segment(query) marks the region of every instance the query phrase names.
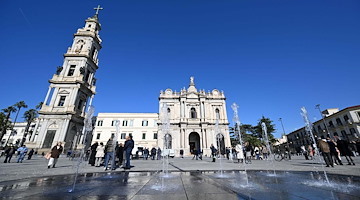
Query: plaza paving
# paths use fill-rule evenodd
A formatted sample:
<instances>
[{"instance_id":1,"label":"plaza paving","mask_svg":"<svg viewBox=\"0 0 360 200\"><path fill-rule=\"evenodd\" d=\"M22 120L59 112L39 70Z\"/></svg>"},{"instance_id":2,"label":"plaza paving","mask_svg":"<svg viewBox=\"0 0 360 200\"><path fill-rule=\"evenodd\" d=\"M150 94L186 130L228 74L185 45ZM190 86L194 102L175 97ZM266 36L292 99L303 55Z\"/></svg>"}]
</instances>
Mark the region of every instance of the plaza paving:
<instances>
[{"instance_id":1,"label":"plaza paving","mask_svg":"<svg viewBox=\"0 0 360 200\"><path fill-rule=\"evenodd\" d=\"M295 157L290 161L275 162L254 160L251 164L245 165L222 159L214 163L207 156L202 160L191 160L191 158L180 159L180 158L169 159L169 177L162 178L162 161L154 160L133 160L134 167L130 170L117 169L113 171L104 172L103 167L97 168L82 162L80 173L75 191L71 193L66 192L71 188L74 176L76 161L71 161L67 158L60 158L56 168L47 169L47 162L44 158L35 156L32 160L26 160L22 163L3 163L3 157L0 161L0 199L127 199L261 199L360 199L360 181L360 160L357 156L354 161L359 165L351 166L345 165L332 168L325 168L332 180L346 181L345 190L341 185L334 188L316 189L316 185L307 187L302 184L298 185L294 184L310 180L309 184L321 180L322 173L317 174L321 167L316 160L306 160L301 156ZM245 167L249 172L249 179L253 186L239 187L245 183L243 171ZM218 172L221 167L224 171L224 177L219 177L220 173ZM273 169L276 169L276 178L268 176L274 174ZM289 179L289 171L294 178ZM332 174L340 174L335 176Z\"/></svg>"}]
</instances>

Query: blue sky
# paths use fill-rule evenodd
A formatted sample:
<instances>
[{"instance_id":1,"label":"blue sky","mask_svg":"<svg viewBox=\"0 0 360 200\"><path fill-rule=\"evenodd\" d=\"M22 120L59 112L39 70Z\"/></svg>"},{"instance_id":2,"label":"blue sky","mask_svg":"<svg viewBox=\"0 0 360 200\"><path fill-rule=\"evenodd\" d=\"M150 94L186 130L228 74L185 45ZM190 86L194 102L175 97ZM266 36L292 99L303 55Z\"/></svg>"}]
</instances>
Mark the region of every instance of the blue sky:
<instances>
[{"instance_id":1,"label":"blue sky","mask_svg":"<svg viewBox=\"0 0 360 200\"><path fill-rule=\"evenodd\" d=\"M72 42L72 36L78 28L82 27L86 18L94 14L93 8L100 4L104 9L99 16L102 27L100 35L103 40L103 47L99 55L100 62L97 74L97 94L94 100L96 112L158 112L158 99L159 91L168 88L178 91L189 84L189 77L194 75L196 87L207 91L216 88L224 91L227 99L229 121L233 120L230 106L234 101L240 106L239 111L240 118L243 123L255 124L262 115L273 119L277 129L276 137L282 133L278 118L282 118L287 133L303 126L303 121L300 115L300 107L306 106L312 120L320 118L320 114L315 109L315 104L321 104L322 108L343 108L359 104L360 94L358 90L360 69L360 8L360 1L315 1L311 0L285 1L254 0L218 1L168 0L88 1L24 1L15 0L3 2L0 14L2 21L2 44L0 48L1 62L0 73L2 78L0 108L4 108L23 99L31 108L44 99L47 91L49 79L63 61L63 55Z\"/></svg>"}]
</instances>

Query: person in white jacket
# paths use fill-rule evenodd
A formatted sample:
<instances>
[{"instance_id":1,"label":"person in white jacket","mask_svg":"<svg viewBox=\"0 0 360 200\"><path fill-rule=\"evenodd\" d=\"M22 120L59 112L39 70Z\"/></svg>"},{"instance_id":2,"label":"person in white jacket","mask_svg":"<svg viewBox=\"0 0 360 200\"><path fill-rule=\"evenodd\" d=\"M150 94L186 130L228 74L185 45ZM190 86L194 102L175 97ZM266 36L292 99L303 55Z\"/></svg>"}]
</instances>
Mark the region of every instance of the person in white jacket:
<instances>
[{"instance_id":1,"label":"person in white jacket","mask_svg":"<svg viewBox=\"0 0 360 200\"><path fill-rule=\"evenodd\" d=\"M97 167L101 167L100 166L102 162L102 160L105 154L105 147L102 142L101 142L99 146L96 148L96 152L97 151L95 156L96 158L95 166Z\"/></svg>"},{"instance_id":2,"label":"person in white jacket","mask_svg":"<svg viewBox=\"0 0 360 200\"><path fill-rule=\"evenodd\" d=\"M237 153L236 152L236 157L238 161L238 164L241 160L241 164L244 160L244 157L243 148L241 144L237 144L235 147L235 149Z\"/></svg>"}]
</instances>

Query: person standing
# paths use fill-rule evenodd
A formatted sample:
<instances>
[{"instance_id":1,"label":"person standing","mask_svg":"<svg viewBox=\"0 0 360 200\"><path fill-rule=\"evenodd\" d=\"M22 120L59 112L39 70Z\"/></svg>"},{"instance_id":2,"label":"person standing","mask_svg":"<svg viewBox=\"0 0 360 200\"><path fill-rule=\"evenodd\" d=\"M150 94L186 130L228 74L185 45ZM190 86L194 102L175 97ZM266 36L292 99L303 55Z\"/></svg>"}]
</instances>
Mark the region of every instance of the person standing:
<instances>
[{"instance_id":1,"label":"person standing","mask_svg":"<svg viewBox=\"0 0 360 200\"><path fill-rule=\"evenodd\" d=\"M90 166L95 166L95 161L97 150L96 150L99 144L97 143L99 142L95 142L92 146L91 144L90 151L89 165L90 164L92 165Z\"/></svg>"},{"instance_id":2,"label":"person standing","mask_svg":"<svg viewBox=\"0 0 360 200\"><path fill-rule=\"evenodd\" d=\"M6 156L4 162L5 163L10 163L12 157L15 152L15 149L13 145L9 145L11 146L9 147L5 150L5 154Z\"/></svg>"},{"instance_id":3,"label":"person standing","mask_svg":"<svg viewBox=\"0 0 360 200\"><path fill-rule=\"evenodd\" d=\"M156 149L154 146L151 150L151 159L154 160L155 160L156 153Z\"/></svg>"},{"instance_id":4,"label":"person standing","mask_svg":"<svg viewBox=\"0 0 360 200\"><path fill-rule=\"evenodd\" d=\"M336 149L336 145L334 141L331 139L329 138L331 137L327 137L327 142L329 146L330 150L330 155L333 159L333 161L334 161L336 165L343 165L341 160L339 158L338 153Z\"/></svg>"},{"instance_id":5,"label":"person standing","mask_svg":"<svg viewBox=\"0 0 360 200\"><path fill-rule=\"evenodd\" d=\"M55 168L55 166L59 157L63 150L62 143L60 142L58 142L56 146L55 146L51 149L51 153L50 158L48 164L48 170L52 164L52 168Z\"/></svg>"},{"instance_id":6,"label":"person standing","mask_svg":"<svg viewBox=\"0 0 360 200\"><path fill-rule=\"evenodd\" d=\"M180 149L180 156L183 160L184 156L183 157L184 154L184 150L182 149Z\"/></svg>"},{"instance_id":7,"label":"person standing","mask_svg":"<svg viewBox=\"0 0 360 200\"><path fill-rule=\"evenodd\" d=\"M334 167L332 157L331 159L330 148L324 137L321 137L323 138L319 140L318 143L320 149L324 158L326 165L326 167L330 167L328 166Z\"/></svg>"},{"instance_id":8,"label":"person standing","mask_svg":"<svg viewBox=\"0 0 360 200\"><path fill-rule=\"evenodd\" d=\"M338 136L334 136L336 140L337 146L340 152L341 156L345 156L346 159L348 163L348 165L355 165L355 164L352 158L352 153L349 148L348 142L344 140L343 140L339 137Z\"/></svg>"},{"instance_id":9,"label":"person standing","mask_svg":"<svg viewBox=\"0 0 360 200\"><path fill-rule=\"evenodd\" d=\"M160 147L158 147L157 152L157 160L161 160L161 152L162 152Z\"/></svg>"},{"instance_id":10,"label":"person standing","mask_svg":"<svg viewBox=\"0 0 360 200\"><path fill-rule=\"evenodd\" d=\"M17 162L18 163L20 162L21 164L28 150L28 149L25 145L21 145L23 146L17 149L17 150L19 154L19 156Z\"/></svg>"},{"instance_id":11,"label":"person standing","mask_svg":"<svg viewBox=\"0 0 360 200\"><path fill-rule=\"evenodd\" d=\"M312 145L308 145L308 154L310 158L310 160L313 160L314 154L314 147L313 149Z\"/></svg>"},{"instance_id":12,"label":"person standing","mask_svg":"<svg viewBox=\"0 0 360 200\"><path fill-rule=\"evenodd\" d=\"M212 143L210 147L212 158L212 162L215 162L217 150Z\"/></svg>"},{"instance_id":13,"label":"person standing","mask_svg":"<svg viewBox=\"0 0 360 200\"><path fill-rule=\"evenodd\" d=\"M113 135L107 142L105 148L106 154L105 152L105 157L104 170L106 171L108 168L109 161L112 161L113 157L114 150L113 143Z\"/></svg>"},{"instance_id":14,"label":"person standing","mask_svg":"<svg viewBox=\"0 0 360 200\"><path fill-rule=\"evenodd\" d=\"M237 151L236 158L238 161L239 164L240 162L243 163L244 159L244 155L242 146L240 143L235 146L236 153Z\"/></svg>"},{"instance_id":15,"label":"person standing","mask_svg":"<svg viewBox=\"0 0 360 200\"><path fill-rule=\"evenodd\" d=\"M105 156L105 147L102 142L101 142L99 146L98 145L96 149L95 162L95 167L100 167L101 164L104 156Z\"/></svg>"},{"instance_id":16,"label":"person standing","mask_svg":"<svg viewBox=\"0 0 360 200\"><path fill-rule=\"evenodd\" d=\"M130 169L131 165L130 166L130 161L131 153L134 147L134 142L131 135L129 136L127 136L126 139L124 147L124 151L126 156L126 163L124 169Z\"/></svg>"},{"instance_id":17,"label":"person standing","mask_svg":"<svg viewBox=\"0 0 360 200\"><path fill-rule=\"evenodd\" d=\"M268 159L268 152L269 154L268 150L266 146L262 146L262 151L263 159L266 160Z\"/></svg>"},{"instance_id":18,"label":"person standing","mask_svg":"<svg viewBox=\"0 0 360 200\"><path fill-rule=\"evenodd\" d=\"M123 165L124 148L124 147L122 143L120 143L117 148L116 150L116 154L119 160L119 167L122 167Z\"/></svg>"},{"instance_id":19,"label":"person standing","mask_svg":"<svg viewBox=\"0 0 360 200\"><path fill-rule=\"evenodd\" d=\"M33 150L35 149L31 149L29 153L28 154L28 159L29 161L32 157L35 151Z\"/></svg>"},{"instance_id":20,"label":"person standing","mask_svg":"<svg viewBox=\"0 0 360 200\"><path fill-rule=\"evenodd\" d=\"M147 160L149 155L149 150L150 149L146 148L144 150L144 160Z\"/></svg>"},{"instance_id":21,"label":"person standing","mask_svg":"<svg viewBox=\"0 0 360 200\"><path fill-rule=\"evenodd\" d=\"M194 155L192 159L193 161L195 157L197 161L198 159L198 150L196 149L195 148L193 152L194 154Z\"/></svg>"}]
</instances>

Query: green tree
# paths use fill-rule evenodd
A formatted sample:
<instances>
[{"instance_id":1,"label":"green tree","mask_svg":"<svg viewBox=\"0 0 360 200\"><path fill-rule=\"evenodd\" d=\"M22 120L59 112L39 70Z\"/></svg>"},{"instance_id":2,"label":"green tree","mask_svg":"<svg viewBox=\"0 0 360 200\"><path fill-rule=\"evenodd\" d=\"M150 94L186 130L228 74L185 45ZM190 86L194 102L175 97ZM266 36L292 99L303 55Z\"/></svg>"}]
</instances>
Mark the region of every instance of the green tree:
<instances>
[{"instance_id":1,"label":"green tree","mask_svg":"<svg viewBox=\"0 0 360 200\"><path fill-rule=\"evenodd\" d=\"M273 134L276 130L275 128L275 124L273 124L273 121L269 118L265 118L267 117L262 116L262 118L258 120L258 124L257 125L253 127L253 136L258 138L261 139L263 138L263 134L262 125L260 125L264 122L267 128L268 137L270 142L272 144L276 142L276 140Z\"/></svg>"},{"instance_id":2,"label":"green tree","mask_svg":"<svg viewBox=\"0 0 360 200\"><path fill-rule=\"evenodd\" d=\"M31 125L31 123L35 120L38 115L38 114L37 110L33 109L31 109L26 111L25 110L23 117L26 121L27 123L23 137L20 145L23 145L25 141L27 136L29 133L29 129Z\"/></svg>"},{"instance_id":3,"label":"green tree","mask_svg":"<svg viewBox=\"0 0 360 200\"><path fill-rule=\"evenodd\" d=\"M17 111L16 107L12 106L10 106L7 108L1 110L5 113L5 118L3 124L4 126L2 128L0 137L0 141L2 141L3 136L7 133L5 132L10 128L11 130L11 126L7 126L10 120L10 116L12 112L13 113Z\"/></svg>"},{"instance_id":4,"label":"green tree","mask_svg":"<svg viewBox=\"0 0 360 200\"><path fill-rule=\"evenodd\" d=\"M43 104L43 102L39 102L38 105L35 106L36 110L40 110L42 108Z\"/></svg>"}]
</instances>

